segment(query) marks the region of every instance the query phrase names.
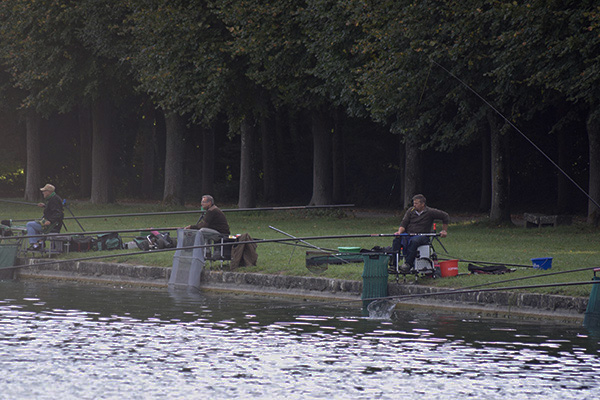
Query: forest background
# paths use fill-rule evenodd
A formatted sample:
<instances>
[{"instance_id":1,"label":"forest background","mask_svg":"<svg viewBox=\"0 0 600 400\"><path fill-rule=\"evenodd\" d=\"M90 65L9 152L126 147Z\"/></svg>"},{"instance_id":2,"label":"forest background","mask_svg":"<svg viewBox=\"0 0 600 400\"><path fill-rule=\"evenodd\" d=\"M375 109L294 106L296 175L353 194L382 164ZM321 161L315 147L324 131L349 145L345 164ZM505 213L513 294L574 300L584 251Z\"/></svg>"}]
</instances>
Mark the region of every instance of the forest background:
<instances>
[{"instance_id":1,"label":"forest background","mask_svg":"<svg viewBox=\"0 0 600 400\"><path fill-rule=\"evenodd\" d=\"M242 209L262 204L315 204L354 203L360 207L407 207L413 194L423 192L433 206L452 210L488 212L492 221L510 221L511 212L525 211L586 216L588 223L598 225L600 191L600 8L595 1L533 1L281 0L123 0L3 0L0 4L0 189L2 197L14 196L38 202L42 185L51 181L63 197L84 199L100 205L121 198L153 199L177 206L211 192L220 203L237 203Z\"/></svg>"}]
</instances>

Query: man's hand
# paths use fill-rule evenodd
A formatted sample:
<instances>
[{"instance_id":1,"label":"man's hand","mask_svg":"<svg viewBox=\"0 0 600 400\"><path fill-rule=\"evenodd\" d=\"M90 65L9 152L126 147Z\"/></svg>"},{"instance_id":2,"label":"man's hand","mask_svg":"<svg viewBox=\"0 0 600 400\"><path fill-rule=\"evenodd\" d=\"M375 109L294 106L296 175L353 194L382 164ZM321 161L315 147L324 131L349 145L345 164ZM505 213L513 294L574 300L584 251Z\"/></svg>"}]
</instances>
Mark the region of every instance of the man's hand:
<instances>
[{"instance_id":1,"label":"man's hand","mask_svg":"<svg viewBox=\"0 0 600 400\"><path fill-rule=\"evenodd\" d=\"M393 234L396 235L401 235L405 233L406 229L403 227L399 227L398 231Z\"/></svg>"},{"instance_id":2,"label":"man's hand","mask_svg":"<svg viewBox=\"0 0 600 400\"><path fill-rule=\"evenodd\" d=\"M51 222L49 221L44 221L43 224L45 226L47 226L51 224Z\"/></svg>"},{"instance_id":3,"label":"man's hand","mask_svg":"<svg viewBox=\"0 0 600 400\"><path fill-rule=\"evenodd\" d=\"M44 208L45 206L45 204L40 202L40 203L37 204L38 207Z\"/></svg>"},{"instance_id":4,"label":"man's hand","mask_svg":"<svg viewBox=\"0 0 600 400\"><path fill-rule=\"evenodd\" d=\"M442 230L441 232L440 230L440 237L445 238L447 236L447 232L446 230Z\"/></svg>"}]
</instances>

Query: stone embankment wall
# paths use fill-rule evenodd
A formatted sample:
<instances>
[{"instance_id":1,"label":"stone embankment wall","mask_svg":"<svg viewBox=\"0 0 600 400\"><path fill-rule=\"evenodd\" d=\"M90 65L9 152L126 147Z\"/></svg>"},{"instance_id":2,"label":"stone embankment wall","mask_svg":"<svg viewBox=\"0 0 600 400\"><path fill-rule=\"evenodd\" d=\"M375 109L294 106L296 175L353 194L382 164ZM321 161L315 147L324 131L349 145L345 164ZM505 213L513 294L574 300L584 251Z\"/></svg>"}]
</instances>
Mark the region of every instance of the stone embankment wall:
<instances>
[{"instance_id":1,"label":"stone embankment wall","mask_svg":"<svg viewBox=\"0 0 600 400\"><path fill-rule=\"evenodd\" d=\"M565 322L582 321L587 304L587 298L529 293L521 293L500 291L496 292L482 292L437 294L451 290L420 285L388 283L388 294L401 300L396 307L422 308L442 312L448 311L457 312L462 311L488 317L561 320ZM316 299L335 299L361 302L362 282L315 277L303 277L203 270L201 289L270 295L302 297ZM167 287L171 269L118 263L92 262L94 261L49 263L45 260L38 261L32 260L29 267L15 269L15 278L28 279L57 279L112 284L148 287ZM44 265L35 265L42 261Z\"/></svg>"}]
</instances>

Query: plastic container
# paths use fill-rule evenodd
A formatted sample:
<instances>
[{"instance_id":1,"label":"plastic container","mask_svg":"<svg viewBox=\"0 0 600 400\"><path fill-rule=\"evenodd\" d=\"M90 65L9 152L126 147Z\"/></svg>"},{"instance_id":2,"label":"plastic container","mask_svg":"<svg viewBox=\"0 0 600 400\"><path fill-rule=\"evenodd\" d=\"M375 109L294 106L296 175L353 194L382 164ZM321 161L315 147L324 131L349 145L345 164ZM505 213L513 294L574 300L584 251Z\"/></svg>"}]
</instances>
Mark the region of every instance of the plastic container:
<instances>
[{"instance_id":1,"label":"plastic container","mask_svg":"<svg viewBox=\"0 0 600 400\"><path fill-rule=\"evenodd\" d=\"M531 260L534 268L545 270L550 269L552 265L552 257L548 257L544 258L532 258Z\"/></svg>"},{"instance_id":2,"label":"plastic container","mask_svg":"<svg viewBox=\"0 0 600 400\"><path fill-rule=\"evenodd\" d=\"M450 277L457 276L458 274L458 260L444 260L446 261L441 261L439 262L440 266L441 277Z\"/></svg>"},{"instance_id":3,"label":"plastic container","mask_svg":"<svg viewBox=\"0 0 600 400\"><path fill-rule=\"evenodd\" d=\"M388 271L387 269L390 257L389 255L377 254L363 254L364 266L362 277L363 281L362 297L363 301L363 314L368 315L367 306L374 300L366 300L371 299L385 297L388 295Z\"/></svg>"},{"instance_id":4,"label":"plastic container","mask_svg":"<svg viewBox=\"0 0 600 400\"><path fill-rule=\"evenodd\" d=\"M600 284L593 284L592 287L589 299L586 310L584 316L583 326L587 329L597 331L600 327ZM600 277L596 277L596 272L600 270L595 268L594 273L593 281L599 281Z\"/></svg>"},{"instance_id":5,"label":"plastic container","mask_svg":"<svg viewBox=\"0 0 600 400\"><path fill-rule=\"evenodd\" d=\"M338 247L338 251L341 253L360 253L361 247Z\"/></svg>"}]
</instances>

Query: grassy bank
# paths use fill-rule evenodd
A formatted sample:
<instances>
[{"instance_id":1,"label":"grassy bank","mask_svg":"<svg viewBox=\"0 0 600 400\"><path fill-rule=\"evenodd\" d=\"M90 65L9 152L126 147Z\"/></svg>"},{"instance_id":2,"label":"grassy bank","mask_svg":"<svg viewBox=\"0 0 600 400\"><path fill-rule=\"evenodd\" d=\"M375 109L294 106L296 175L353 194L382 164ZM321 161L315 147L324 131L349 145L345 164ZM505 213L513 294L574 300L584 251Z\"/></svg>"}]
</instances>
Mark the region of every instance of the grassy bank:
<instances>
[{"instance_id":1,"label":"grassy bank","mask_svg":"<svg viewBox=\"0 0 600 400\"><path fill-rule=\"evenodd\" d=\"M600 230L592 228L580 222L556 228L527 229L522 226L493 226L487 223L484 216L467 217L454 215L449 230L449 236L442 241L449 254L445 254L440 244L433 244L441 258L454 258L531 265L531 258L553 257L552 270L545 271L529 268L517 268L513 273L501 275L468 275L467 263L459 263L459 277L420 281L423 284L456 288L520 277L541 275L547 272L564 271L587 267L600 267ZM322 210L296 211L229 212L227 216L233 233L248 233L255 239L279 239L285 237L268 227L272 226L298 237L328 235L394 233L400 221L400 213ZM265 243L258 246L258 266L240 268L247 272L308 276L313 275L305 266L305 248L277 243ZM165 215L78 219L86 231L107 230L143 229L161 227L181 227L197 221L199 214ZM148 212L181 211L185 208L169 208L156 204L143 204L123 202L111 205L93 205L87 202L75 202L70 204L71 211L77 216L125 214ZM368 249L377 246L390 246L392 238L367 238L315 240L310 243L323 248L335 249L339 246L357 246ZM141 255L126 255L127 250L115 251L113 261L171 267L173 253L149 253ZM0 219L35 219L41 217L41 209L32 206L0 202ZM592 270L532 279L500 285L508 286L591 280ZM361 280L362 264L331 265L321 276L342 279ZM571 287L535 289L539 292L581 296L589 296L591 285ZM80 228L75 220L65 220L69 232L81 232ZM103 253L73 253L63 258L109 254ZM123 241L130 241L135 234L123 233ZM199 203L186 208L192 211L199 209ZM221 205L225 210L235 206ZM65 216L72 216L66 209Z\"/></svg>"}]
</instances>

